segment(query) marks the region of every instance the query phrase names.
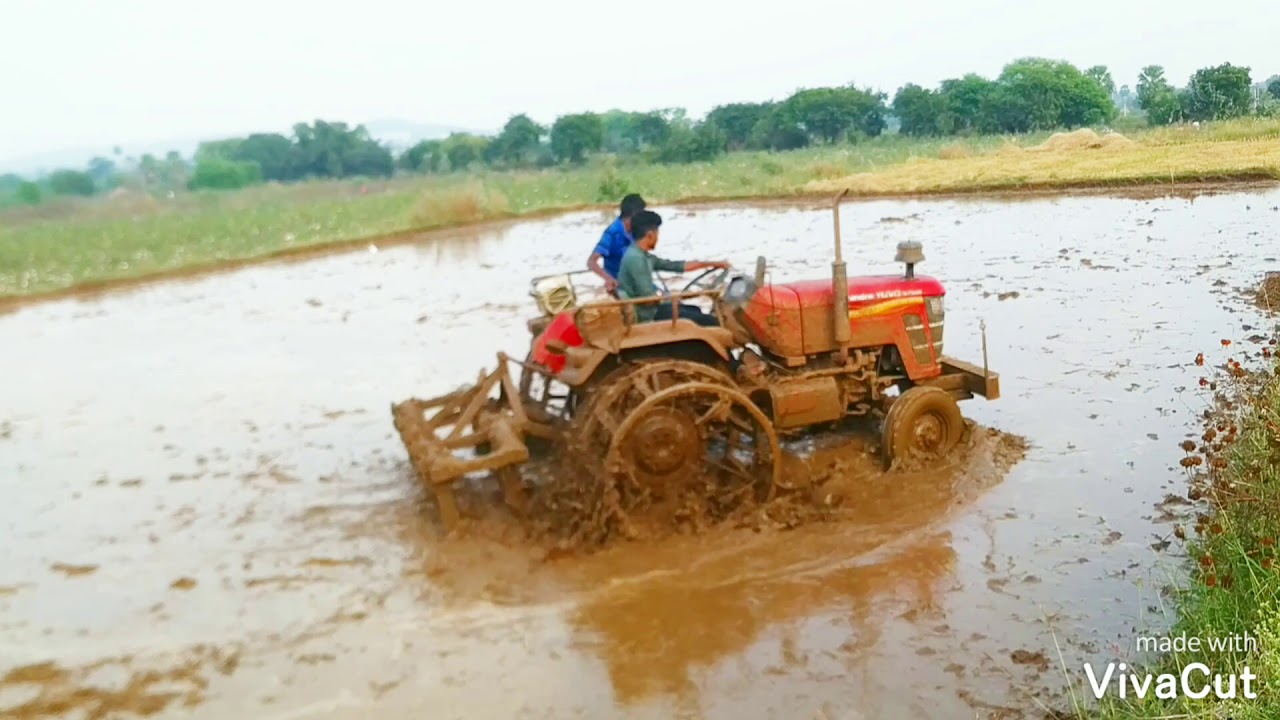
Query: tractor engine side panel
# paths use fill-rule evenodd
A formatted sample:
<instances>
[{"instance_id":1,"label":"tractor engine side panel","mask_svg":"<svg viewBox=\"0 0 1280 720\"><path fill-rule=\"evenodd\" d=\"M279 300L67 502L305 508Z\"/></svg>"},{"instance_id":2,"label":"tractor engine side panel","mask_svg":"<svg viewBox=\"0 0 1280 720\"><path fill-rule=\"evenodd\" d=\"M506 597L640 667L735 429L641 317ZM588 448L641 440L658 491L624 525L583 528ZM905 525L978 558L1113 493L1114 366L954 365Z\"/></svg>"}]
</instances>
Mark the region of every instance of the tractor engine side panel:
<instances>
[{"instance_id":1,"label":"tractor engine side panel","mask_svg":"<svg viewBox=\"0 0 1280 720\"><path fill-rule=\"evenodd\" d=\"M911 297L857 304L850 307L850 347L857 348L896 347L903 360L904 369L909 377L914 380L932 377L941 372L933 348L925 301L923 297ZM834 309L828 304L813 304L802 310L802 324L804 353L810 356L830 352L836 348L834 333Z\"/></svg>"},{"instance_id":2,"label":"tractor engine side panel","mask_svg":"<svg viewBox=\"0 0 1280 720\"><path fill-rule=\"evenodd\" d=\"M770 386L769 391L772 410L772 418L777 429L782 430L808 426L819 423L836 421L846 414L845 397L836 376L801 377L790 379L781 379Z\"/></svg>"},{"instance_id":3,"label":"tractor engine side panel","mask_svg":"<svg viewBox=\"0 0 1280 720\"><path fill-rule=\"evenodd\" d=\"M917 298L914 305L892 309L874 315L859 317L855 311L851 311L851 346L856 347L875 347L892 346L896 348L901 359L907 376L914 381L934 377L941 373L941 367L934 355L926 318L925 304Z\"/></svg>"},{"instance_id":4,"label":"tractor engine side panel","mask_svg":"<svg viewBox=\"0 0 1280 720\"><path fill-rule=\"evenodd\" d=\"M804 327L799 296L794 290L786 286L766 285L755 292L744 311L744 326L762 347L777 355L785 357L803 357L805 353Z\"/></svg>"}]
</instances>

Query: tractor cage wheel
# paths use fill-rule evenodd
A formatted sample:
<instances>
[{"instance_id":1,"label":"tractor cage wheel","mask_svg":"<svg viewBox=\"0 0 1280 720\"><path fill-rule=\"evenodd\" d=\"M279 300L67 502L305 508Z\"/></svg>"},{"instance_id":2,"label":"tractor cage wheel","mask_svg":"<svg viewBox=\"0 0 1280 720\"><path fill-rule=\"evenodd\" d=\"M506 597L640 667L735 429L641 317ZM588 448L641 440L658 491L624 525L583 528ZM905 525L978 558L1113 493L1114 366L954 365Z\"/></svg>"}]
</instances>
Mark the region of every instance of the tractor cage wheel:
<instances>
[{"instance_id":1,"label":"tractor cage wheel","mask_svg":"<svg viewBox=\"0 0 1280 720\"><path fill-rule=\"evenodd\" d=\"M613 433L606 457L606 472L619 486L620 493L633 497L667 494L673 486L688 482L695 476L709 482L719 514L726 515L744 507L769 503L779 485L783 467L780 444L769 417L748 397L731 386L706 382L679 383L653 394L629 412ZM738 444L749 439L750 450ZM740 451L746 451L747 457L740 457Z\"/></svg>"}]
</instances>

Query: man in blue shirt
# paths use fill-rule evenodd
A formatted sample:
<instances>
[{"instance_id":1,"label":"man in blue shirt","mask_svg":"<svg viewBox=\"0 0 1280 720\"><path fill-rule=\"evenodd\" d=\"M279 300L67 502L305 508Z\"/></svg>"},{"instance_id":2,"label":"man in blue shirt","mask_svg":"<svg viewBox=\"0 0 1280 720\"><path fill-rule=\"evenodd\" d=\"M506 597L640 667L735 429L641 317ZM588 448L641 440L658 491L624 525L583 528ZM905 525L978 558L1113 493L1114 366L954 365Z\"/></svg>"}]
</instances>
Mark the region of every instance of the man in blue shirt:
<instances>
[{"instance_id":1,"label":"man in blue shirt","mask_svg":"<svg viewBox=\"0 0 1280 720\"><path fill-rule=\"evenodd\" d=\"M729 263L725 261L674 261L661 258L651 253L657 244L662 220L658 214L646 210L636 214L632 225L634 232L635 240L626 250L621 263L617 296L621 299L639 299L653 297L661 294L653 278L654 271L681 273L709 268L729 269ZM641 322L672 319L675 312L672 301L668 298L665 302L636 304L634 308L637 319ZM720 324L716 316L705 313L695 305L679 303L679 317L688 319L702 326L714 326Z\"/></svg>"},{"instance_id":2,"label":"man in blue shirt","mask_svg":"<svg viewBox=\"0 0 1280 720\"><path fill-rule=\"evenodd\" d=\"M608 226L587 261L587 267L604 280L606 291L612 294L616 288L619 268L623 255L634 240L631 234L631 220L634 215L646 209L646 202L637 194L629 194L621 200L619 216Z\"/></svg>"}]
</instances>

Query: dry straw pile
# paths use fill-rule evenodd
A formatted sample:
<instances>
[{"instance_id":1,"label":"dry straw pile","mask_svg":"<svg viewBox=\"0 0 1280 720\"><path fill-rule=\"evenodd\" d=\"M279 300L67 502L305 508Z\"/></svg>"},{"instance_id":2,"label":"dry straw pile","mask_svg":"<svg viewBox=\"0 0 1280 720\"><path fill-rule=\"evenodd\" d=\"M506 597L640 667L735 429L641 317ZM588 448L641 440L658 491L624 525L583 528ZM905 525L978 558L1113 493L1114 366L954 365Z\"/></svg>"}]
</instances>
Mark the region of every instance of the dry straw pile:
<instances>
[{"instance_id":1,"label":"dry straw pile","mask_svg":"<svg viewBox=\"0 0 1280 720\"><path fill-rule=\"evenodd\" d=\"M1043 144L1026 149L1033 152L1069 152L1086 150L1111 149L1127 149L1137 146L1133 141L1118 133L1108 133L1101 135L1088 128L1084 128L1071 132L1061 132L1053 134Z\"/></svg>"},{"instance_id":2,"label":"dry straw pile","mask_svg":"<svg viewBox=\"0 0 1280 720\"><path fill-rule=\"evenodd\" d=\"M1026 147L1011 141L994 150L979 152L957 144L943 147L934 159L920 158L878 170L809 183L805 189L816 194L849 189L856 194L877 195L1151 185L1280 179L1280 139L1225 140L1172 144L1161 134L1134 140L1117 133L1099 133L1087 128L1054 134L1038 145Z\"/></svg>"}]
</instances>

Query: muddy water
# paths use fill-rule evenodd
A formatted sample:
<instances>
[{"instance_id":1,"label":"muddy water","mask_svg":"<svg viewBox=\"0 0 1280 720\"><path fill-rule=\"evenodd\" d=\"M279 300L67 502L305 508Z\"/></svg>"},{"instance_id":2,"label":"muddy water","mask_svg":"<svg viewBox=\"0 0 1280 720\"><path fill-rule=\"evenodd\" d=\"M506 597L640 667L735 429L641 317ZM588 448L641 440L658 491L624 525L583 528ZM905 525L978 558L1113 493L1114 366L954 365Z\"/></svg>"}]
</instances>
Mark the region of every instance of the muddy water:
<instances>
[{"instance_id":1,"label":"muddy water","mask_svg":"<svg viewBox=\"0 0 1280 720\"><path fill-rule=\"evenodd\" d=\"M1002 373L1003 399L966 403L969 418L1028 438L1030 452L1007 476L981 465L896 484L873 478L855 486L859 522L808 525L785 533L725 532L579 558L551 558L483 538L441 539L391 428L390 401L442 392L471 379L499 351L524 352L528 276L577 266L608 218L595 214L439 236L423 243L151 286L103 297L31 306L0 317L0 657L0 712L22 717L101 716L315 718L378 717L673 717L969 718L1035 708L1068 678L1083 683L1079 662L1132 657L1134 629L1164 622L1160 587L1177 576L1177 561L1152 548L1171 532L1154 505L1183 486L1177 446L1204 405L1186 362L1220 337L1244 337L1256 313L1230 293L1276 267L1268 248L1280 192L1264 191L1194 198L883 202L847 204L842 215L849 272L890 269L896 241L923 240L928 271L947 283L947 353L981 361L980 322L986 321L992 367ZM776 279L823 276L830 266L830 212L822 208L683 208L666 213L660 255L733 260L745 269L764 253ZM847 473L836 436L811 451L812 466Z\"/></svg>"}]
</instances>

